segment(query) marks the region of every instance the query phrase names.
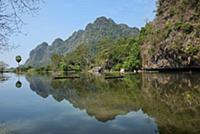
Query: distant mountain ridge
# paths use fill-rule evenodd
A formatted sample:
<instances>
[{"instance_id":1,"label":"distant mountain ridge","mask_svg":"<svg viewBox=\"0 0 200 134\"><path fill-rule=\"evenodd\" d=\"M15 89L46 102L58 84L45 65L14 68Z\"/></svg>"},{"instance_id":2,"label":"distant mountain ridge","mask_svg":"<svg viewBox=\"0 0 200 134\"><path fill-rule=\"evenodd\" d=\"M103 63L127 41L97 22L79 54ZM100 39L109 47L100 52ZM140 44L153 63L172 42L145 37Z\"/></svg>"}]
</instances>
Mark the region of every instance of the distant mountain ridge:
<instances>
[{"instance_id":1,"label":"distant mountain ridge","mask_svg":"<svg viewBox=\"0 0 200 134\"><path fill-rule=\"evenodd\" d=\"M51 55L55 53L56 54L64 55L64 54L72 52L80 45L82 44L91 46L93 45L97 45L99 41L100 41L105 38L107 38L110 40L117 40L121 38L127 37L137 36L139 33L139 29L135 27L131 28L125 24L119 24L115 23L112 19L109 19L105 17L99 17L93 22L95 23L90 23L86 26L85 30L80 30L76 32L73 33L67 40L63 40L59 38L55 39L51 45L49 45L45 42L42 43L30 52L30 56L28 60L26 61L25 66L39 67L48 65L51 61L50 60Z\"/></svg>"}]
</instances>

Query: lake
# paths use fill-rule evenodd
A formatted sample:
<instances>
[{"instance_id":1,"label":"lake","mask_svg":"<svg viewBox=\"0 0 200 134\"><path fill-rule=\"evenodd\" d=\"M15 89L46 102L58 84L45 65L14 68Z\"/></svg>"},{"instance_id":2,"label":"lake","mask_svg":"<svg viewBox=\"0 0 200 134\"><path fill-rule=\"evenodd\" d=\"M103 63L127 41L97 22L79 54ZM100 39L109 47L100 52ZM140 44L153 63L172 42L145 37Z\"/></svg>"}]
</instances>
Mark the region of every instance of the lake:
<instances>
[{"instance_id":1,"label":"lake","mask_svg":"<svg viewBox=\"0 0 200 134\"><path fill-rule=\"evenodd\" d=\"M182 133L196 134L200 133L200 73L148 73L141 74L128 75L122 79L105 79L101 76L95 76L87 74L80 74L81 77L76 79L58 80L53 80L50 75L27 75L5 74L0 74L0 134L134 134L184 134Z\"/></svg>"}]
</instances>

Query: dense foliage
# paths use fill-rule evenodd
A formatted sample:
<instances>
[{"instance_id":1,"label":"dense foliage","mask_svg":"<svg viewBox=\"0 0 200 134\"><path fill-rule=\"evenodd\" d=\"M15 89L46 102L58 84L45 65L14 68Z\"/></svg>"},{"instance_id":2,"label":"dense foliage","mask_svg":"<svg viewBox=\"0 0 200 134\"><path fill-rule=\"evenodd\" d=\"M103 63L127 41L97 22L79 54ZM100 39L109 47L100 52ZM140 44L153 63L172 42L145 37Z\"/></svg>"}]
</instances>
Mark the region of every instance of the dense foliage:
<instances>
[{"instance_id":1,"label":"dense foliage","mask_svg":"<svg viewBox=\"0 0 200 134\"><path fill-rule=\"evenodd\" d=\"M122 39L115 41L111 41L107 39L100 41L98 45L94 46L89 46L82 44L73 52L65 54L67 55L61 56L54 54L51 59L52 61L52 68L55 68L54 67L63 71L73 71L71 70L79 71L87 69L87 70L92 68L96 66L100 66L107 70L114 70L118 71L123 68L124 68L128 71L132 71L135 69L139 69L141 66L140 49L137 40L133 38L122 38Z\"/></svg>"}]
</instances>

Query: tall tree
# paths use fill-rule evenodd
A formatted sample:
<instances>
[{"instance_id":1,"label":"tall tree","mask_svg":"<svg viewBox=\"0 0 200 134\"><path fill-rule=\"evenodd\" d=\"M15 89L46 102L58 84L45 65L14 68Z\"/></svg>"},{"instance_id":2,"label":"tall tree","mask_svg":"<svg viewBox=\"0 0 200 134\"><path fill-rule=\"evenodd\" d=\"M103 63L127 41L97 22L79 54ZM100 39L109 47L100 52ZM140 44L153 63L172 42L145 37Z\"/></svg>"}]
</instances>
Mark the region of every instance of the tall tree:
<instances>
[{"instance_id":1,"label":"tall tree","mask_svg":"<svg viewBox=\"0 0 200 134\"><path fill-rule=\"evenodd\" d=\"M16 56L16 61L18 64L18 68L19 66L19 64L22 60L21 56L17 55L19 56Z\"/></svg>"},{"instance_id":2,"label":"tall tree","mask_svg":"<svg viewBox=\"0 0 200 134\"><path fill-rule=\"evenodd\" d=\"M0 0L0 50L2 50L6 48L9 48L10 46L8 42L11 35L16 32L20 32L20 26L23 24L22 15L26 13L31 15L35 14L38 10L39 5L41 0Z\"/></svg>"},{"instance_id":3,"label":"tall tree","mask_svg":"<svg viewBox=\"0 0 200 134\"><path fill-rule=\"evenodd\" d=\"M58 70L60 64L62 60L62 56L61 56L57 54L53 54L51 57L51 61L53 66L53 68L55 71Z\"/></svg>"}]
</instances>

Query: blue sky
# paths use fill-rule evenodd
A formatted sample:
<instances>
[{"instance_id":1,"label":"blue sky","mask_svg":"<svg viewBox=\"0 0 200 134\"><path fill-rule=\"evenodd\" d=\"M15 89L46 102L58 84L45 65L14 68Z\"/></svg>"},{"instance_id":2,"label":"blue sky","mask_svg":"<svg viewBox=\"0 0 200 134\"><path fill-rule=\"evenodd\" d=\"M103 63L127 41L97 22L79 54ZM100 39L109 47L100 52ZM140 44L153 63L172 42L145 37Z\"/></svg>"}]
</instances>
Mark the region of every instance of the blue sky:
<instances>
[{"instance_id":1,"label":"blue sky","mask_svg":"<svg viewBox=\"0 0 200 134\"><path fill-rule=\"evenodd\" d=\"M45 41L51 44L54 39L59 37L65 40L75 31L80 29L84 29L87 24L94 21L97 17L104 16L111 18L118 23L123 23L127 24L132 27L141 27L145 25L145 20L153 20L155 17L155 13L153 12L156 8L155 0L47 0L42 0L45 2L39 7L41 8L38 14L33 17L25 15L23 17L25 24L22 28L22 32L25 34L18 34L11 37L11 44L18 45L20 46L13 50L6 52L0 54L0 61L4 61L11 66L16 66L15 59L15 55L21 55L23 59L22 64L26 61L29 55L29 52L39 44Z\"/></svg>"}]
</instances>

